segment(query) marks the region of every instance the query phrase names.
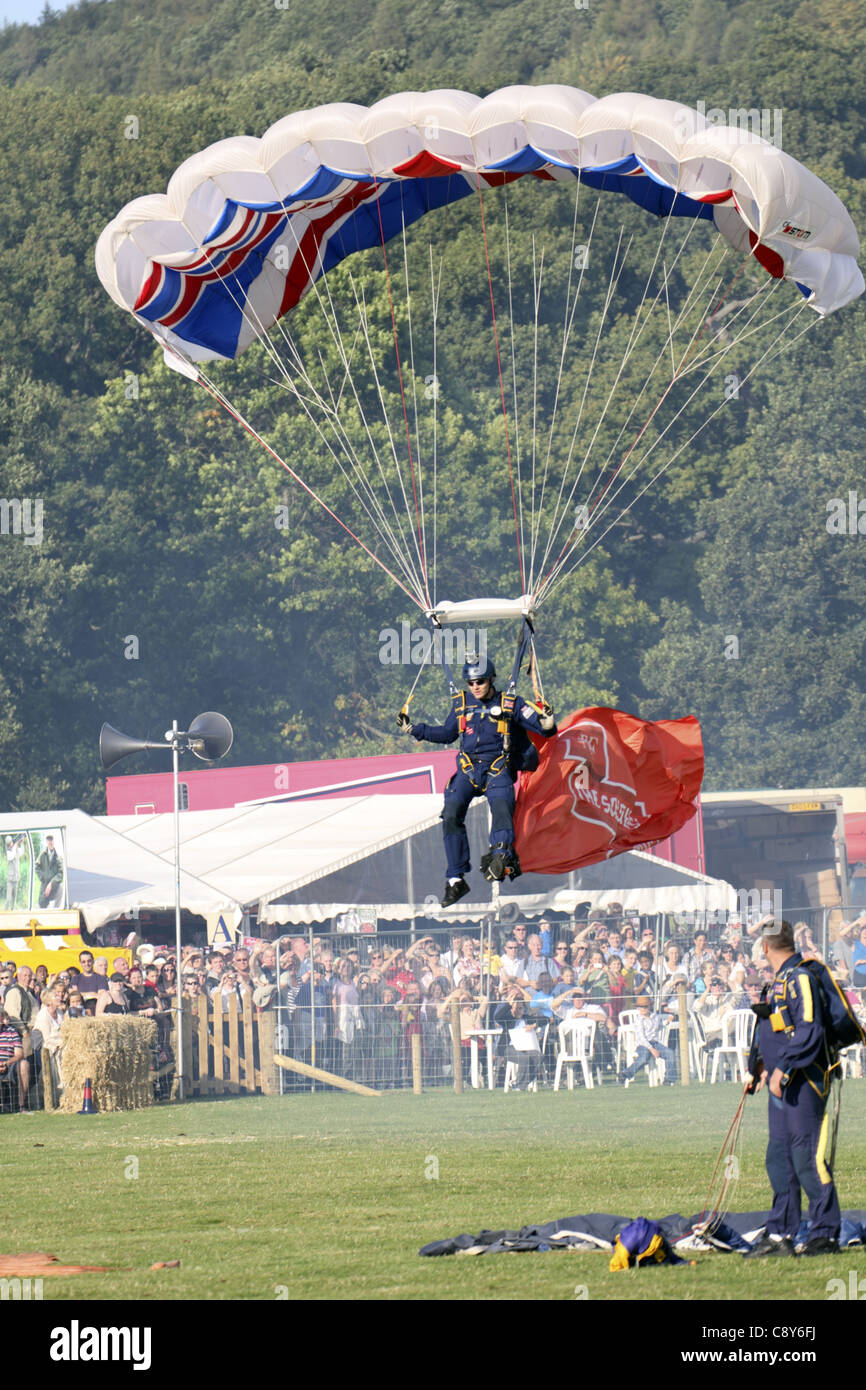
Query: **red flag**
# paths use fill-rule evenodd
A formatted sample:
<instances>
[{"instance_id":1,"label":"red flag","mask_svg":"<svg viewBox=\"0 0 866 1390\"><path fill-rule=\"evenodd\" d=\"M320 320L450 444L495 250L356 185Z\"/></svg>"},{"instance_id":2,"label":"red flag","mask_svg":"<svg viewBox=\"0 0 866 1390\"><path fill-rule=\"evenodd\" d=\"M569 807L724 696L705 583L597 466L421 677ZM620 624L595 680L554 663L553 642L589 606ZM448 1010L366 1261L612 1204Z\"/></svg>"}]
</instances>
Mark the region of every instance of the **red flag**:
<instances>
[{"instance_id":1,"label":"red flag","mask_svg":"<svg viewBox=\"0 0 866 1390\"><path fill-rule=\"evenodd\" d=\"M663 839L675 832L694 815L705 766L700 726L696 718L650 722L610 708L594 707L575 712L559 724L559 734L539 745L539 766L534 773L522 774L515 812L515 845L523 871L553 874L563 873Z\"/></svg>"}]
</instances>

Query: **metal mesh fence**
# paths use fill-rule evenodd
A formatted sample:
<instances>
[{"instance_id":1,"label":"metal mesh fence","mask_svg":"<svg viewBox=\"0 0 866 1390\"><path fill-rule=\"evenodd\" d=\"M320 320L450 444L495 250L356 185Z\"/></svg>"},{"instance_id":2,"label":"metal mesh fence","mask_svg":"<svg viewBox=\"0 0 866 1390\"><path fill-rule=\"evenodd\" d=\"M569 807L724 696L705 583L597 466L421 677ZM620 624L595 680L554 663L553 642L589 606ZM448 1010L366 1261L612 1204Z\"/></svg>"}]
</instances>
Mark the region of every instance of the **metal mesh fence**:
<instances>
[{"instance_id":1,"label":"metal mesh fence","mask_svg":"<svg viewBox=\"0 0 866 1390\"><path fill-rule=\"evenodd\" d=\"M769 977L757 933L731 918L627 918L619 912L583 920L440 928L422 936L418 931L290 936L228 952L219 969L200 952L201 966L184 970L184 1094L290 1093L333 1085L382 1091L408 1087L499 1086L514 1084L611 1085L634 1065L640 1081L681 1078L685 1061L692 1080L709 1081L743 1075L746 1022L736 1031L735 1015L747 1015ZM54 1108L62 1081L62 1056L17 1021L24 1057L0 1070L0 1112ZM841 974L855 1008L866 1018L866 992L844 979L845 961L826 909L791 913L803 952L823 955ZM177 1094L177 1002L164 993L153 1060L154 1098L167 1099ZM671 1055L663 1068L638 1057L637 1017L643 995L660 1021L658 1038ZM847 1068L849 1076L863 1074L862 1048Z\"/></svg>"}]
</instances>

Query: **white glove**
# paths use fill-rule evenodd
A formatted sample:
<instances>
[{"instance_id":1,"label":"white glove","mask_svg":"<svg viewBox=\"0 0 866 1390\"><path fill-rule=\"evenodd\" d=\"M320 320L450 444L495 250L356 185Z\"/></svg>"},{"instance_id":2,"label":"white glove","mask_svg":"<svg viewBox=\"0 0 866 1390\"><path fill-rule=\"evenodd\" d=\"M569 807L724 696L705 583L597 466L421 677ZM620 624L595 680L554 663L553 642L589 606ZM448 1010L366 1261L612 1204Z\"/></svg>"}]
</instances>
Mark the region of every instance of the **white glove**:
<instances>
[{"instance_id":1,"label":"white glove","mask_svg":"<svg viewBox=\"0 0 866 1390\"><path fill-rule=\"evenodd\" d=\"M551 732L555 727L555 718L553 710L549 705L545 705L542 712L539 717L539 722L541 729L545 732Z\"/></svg>"}]
</instances>

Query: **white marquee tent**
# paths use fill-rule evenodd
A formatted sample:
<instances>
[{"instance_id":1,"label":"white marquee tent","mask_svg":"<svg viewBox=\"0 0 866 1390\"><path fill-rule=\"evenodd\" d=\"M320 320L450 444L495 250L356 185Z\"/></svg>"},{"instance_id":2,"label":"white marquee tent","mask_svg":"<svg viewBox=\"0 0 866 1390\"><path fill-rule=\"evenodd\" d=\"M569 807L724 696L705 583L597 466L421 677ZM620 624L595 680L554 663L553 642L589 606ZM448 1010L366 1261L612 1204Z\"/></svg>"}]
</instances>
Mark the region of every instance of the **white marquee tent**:
<instances>
[{"instance_id":1,"label":"white marquee tent","mask_svg":"<svg viewBox=\"0 0 866 1390\"><path fill-rule=\"evenodd\" d=\"M256 913L260 922L300 925L325 923L354 905L373 907L382 922L442 917L437 904L443 881L439 795L372 795L181 813L181 900L185 910L202 915L230 914L236 923L244 913ZM64 829L70 906L79 908L90 931L126 912L170 910L174 903L174 836L172 815L90 817L79 811L0 816L0 835L24 828ZM579 903L603 907L616 900L634 914L706 912L737 908L732 886L648 855L633 852L560 878L526 874L511 888L502 888L501 901L530 916L550 911L572 912ZM491 888L476 871L472 876L473 892L443 920L478 921L491 913ZM486 841L486 806L475 805L468 821L475 864Z\"/></svg>"}]
</instances>

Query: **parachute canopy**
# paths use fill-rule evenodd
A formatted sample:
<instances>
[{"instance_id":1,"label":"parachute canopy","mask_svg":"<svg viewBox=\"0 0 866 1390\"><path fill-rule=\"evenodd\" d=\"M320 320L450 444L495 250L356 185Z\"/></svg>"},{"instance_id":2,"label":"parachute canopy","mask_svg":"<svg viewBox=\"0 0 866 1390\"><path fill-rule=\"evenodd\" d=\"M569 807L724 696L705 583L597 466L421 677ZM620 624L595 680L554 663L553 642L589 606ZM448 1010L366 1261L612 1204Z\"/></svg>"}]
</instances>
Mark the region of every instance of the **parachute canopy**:
<instances>
[{"instance_id":1,"label":"parachute canopy","mask_svg":"<svg viewBox=\"0 0 866 1390\"><path fill-rule=\"evenodd\" d=\"M313 281L354 252L386 241L426 213L474 193L479 179L489 186L526 177L546 181L578 178L593 187L624 194L651 214L710 219L736 249L752 251L770 274L796 282L819 314L835 310L864 291L856 229L840 200L824 183L788 154L749 130L711 125L699 111L631 92L595 99L585 92L561 86L504 88L483 99L458 91L396 94L370 107L336 103L285 117L258 139L241 137L220 141L181 164L164 194L134 199L104 230L97 245L95 265L111 297L193 361L233 357L298 303Z\"/></svg>"},{"instance_id":2,"label":"parachute canopy","mask_svg":"<svg viewBox=\"0 0 866 1390\"><path fill-rule=\"evenodd\" d=\"M804 304L823 317L863 293L857 232L840 199L803 165L747 127L715 125L695 109L631 92L596 99L582 90L550 85L503 88L482 99L459 90L394 94L370 107L338 103L288 115L259 138L239 137L220 141L180 164L165 192L132 200L104 230L96 246L96 268L107 293L162 343L169 363L204 386L348 532L427 615L437 610L437 321L443 252L438 280L430 254L432 353L415 355L412 313L395 314L386 245L402 236L409 298L408 226L473 195L479 206L504 430L492 444L513 514L518 560L515 608L534 611L672 463L722 407L716 404L687 438L683 423L710 374L745 367L730 354L748 339L755 364L769 363ZM514 315L508 223L493 272L484 201L516 181L538 191L537 226L543 236L550 191L567 185L595 201L590 240L603 203L635 204L659 230L657 251L629 277L623 270L633 237L624 226L602 275L575 255L566 285L561 350L538 337L544 259L532 241L533 338L527 348ZM297 473L231 402L226 377L208 378L207 363L233 359L256 342L320 440L311 476ZM379 246L383 252L395 352L394 369L387 378L370 327L367 285L352 281L354 303L334 305L327 273L357 253ZM290 332L291 312L311 290L322 305L326 331L319 343L337 351L339 380L330 380L323 351L304 357ZM685 243L698 225L713 235L703 263ZM578 295L588 275L596 299L574 333ZM676 218L686 231L679 250L664 240ZM366 349L365 382L355 380ZM517 385L528 361L531 382ZM626 284L625 307L613 307ZM501 288L507 270L508 307ZM512 369L513 391L502 379Z\"/></svg>"}]
</instances>

